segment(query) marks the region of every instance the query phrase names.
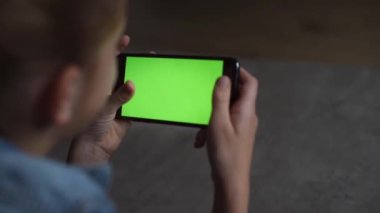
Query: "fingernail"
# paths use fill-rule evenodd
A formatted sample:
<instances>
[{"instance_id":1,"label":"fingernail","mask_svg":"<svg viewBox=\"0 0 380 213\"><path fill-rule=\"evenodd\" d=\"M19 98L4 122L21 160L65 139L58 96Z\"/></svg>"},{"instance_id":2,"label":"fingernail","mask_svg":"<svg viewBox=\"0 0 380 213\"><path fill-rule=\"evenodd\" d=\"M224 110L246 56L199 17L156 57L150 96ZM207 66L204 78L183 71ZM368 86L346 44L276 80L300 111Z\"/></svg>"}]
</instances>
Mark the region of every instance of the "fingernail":
<instances>
[{"instance_id":1,"label":"fingernail","mask_svg":"<svg viewBox=\"0 0 380 213\"><path fill-rule=\"evenodd\" d=\"M128 80L125 84L124 82L123 89L125 92L130 92L131 88L133 90L134 89L134 85L132 81Z\"/></svg>"},{"instance_id":2,"label":"fingernail","mask_svg":"<svg viewBox=\"0 0 380 213\"><path fill-rule=\"evenodd\" d=\"M128 93L129 91L129 87L127 83L125 83L122 87L123 94L124 93Z\"/></svg>"},{"instance_id":3,"label":"fingernail","mask_svg":"<svg viewBox=\"0 0 380 213\"><path fill-rule=\"evenodd\" d=\"M229 87L229 80L227 76L224 76L220 78L218 84L219 87L223 89L228 89Z\"/></svg>"},{"instance_id":4,"label":"fingernail","mask_svg":"<svg viewBox=\"0 0 380 213\"><path fill-rule=\"evenodd\" d=\"M127 83L128 84L130 85L133 90L135 87L134 83L132 82L134 81L128 80Z\"/></svg>"}]
</instances>

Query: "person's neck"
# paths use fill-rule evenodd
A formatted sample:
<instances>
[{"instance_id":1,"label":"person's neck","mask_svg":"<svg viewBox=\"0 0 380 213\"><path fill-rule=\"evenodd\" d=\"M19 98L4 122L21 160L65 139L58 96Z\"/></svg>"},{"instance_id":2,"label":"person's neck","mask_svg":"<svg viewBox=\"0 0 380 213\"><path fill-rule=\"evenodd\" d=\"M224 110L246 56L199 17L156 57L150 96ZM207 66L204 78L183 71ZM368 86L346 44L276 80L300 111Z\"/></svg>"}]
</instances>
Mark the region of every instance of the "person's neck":
<instances>
[{"instance_id":1,"label":"person's neck","mask_svg":"<svg viewBox=\"0 0 380 213\"><path fill-rule=\"evenodd\" d=\"M22 132L24 133L6 134L4 135L5 139L7 139L9 143L13 144L14 145L18 148L26 153L33 155L39 156L43 156L49 153L50 150L56 145L57 141L58 140L53 137L52 138L52 134L46 133L28 133Z\"/></svg>"}]
</instances>

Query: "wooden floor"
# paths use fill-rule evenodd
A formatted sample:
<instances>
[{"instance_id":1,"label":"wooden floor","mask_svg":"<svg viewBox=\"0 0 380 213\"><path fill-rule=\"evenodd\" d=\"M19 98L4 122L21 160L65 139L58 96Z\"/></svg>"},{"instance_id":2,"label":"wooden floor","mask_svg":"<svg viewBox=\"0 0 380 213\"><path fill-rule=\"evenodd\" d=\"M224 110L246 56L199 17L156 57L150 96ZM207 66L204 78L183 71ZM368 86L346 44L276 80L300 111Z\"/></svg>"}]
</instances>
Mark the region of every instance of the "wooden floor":
<instances>
[{"instance_id":1,"label":"wooden floor","mask_svg":"<svg viewBox=\"0 0 380 213\"><path fill-rule=\"evenodd\" d=\"M376 0L257 0L253 1L245 0L195 0L189 1L167 0L158 1L154 0L131 0L129 8L129 21L128 32L133 38L133 48L147 50L191 52L203 54L219 54L236 55L251 58L261 57L274 59L301 60L350 64L359 64L380 65L380 1Z\"/></svg>"}]
</instances>

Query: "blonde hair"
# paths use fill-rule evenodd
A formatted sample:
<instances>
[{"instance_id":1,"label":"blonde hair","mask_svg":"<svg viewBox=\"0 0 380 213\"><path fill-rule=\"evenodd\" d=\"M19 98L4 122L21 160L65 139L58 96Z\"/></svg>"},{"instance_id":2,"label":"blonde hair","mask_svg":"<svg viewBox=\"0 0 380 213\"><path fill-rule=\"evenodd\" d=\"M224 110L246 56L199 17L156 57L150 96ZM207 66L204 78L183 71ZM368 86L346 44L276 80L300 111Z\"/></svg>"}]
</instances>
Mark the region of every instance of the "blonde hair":
<instances>
[{"instance_id":1,"label":"blonde hair","mask_svg":"<svg viewBox=\"0 0 380 213\"><path fill-rule=\"evenodd\" d=\"M2 0L0 3L0 53L2 57L8 57L18 61L48 58L57 58L70 61L81 62L98 46L101 41L115 29L124 15L124 11L125 5L123 0Z\"/></svg>"},{"instance_id":2,"label":"blonde hair","mask_svg":"<svg viewBox=\"0 0 380 213\"><path fill-rule=\"evenodd\" d=\"M65 65L74 63L80 66L87 66L89 60L97 52L100 45L124 23L126 4L125 0L0 0L0 116L2 120L0 124L0 131L6 128L11 128L12 123L16 125L26 119L22 116L33 114L34 103L39 101L39 93Z\"/></svg>"},{"instance_id":3,"label":"blonde hair","mask_svg":"<svg viewBox=\"0 0 380 213\"><path fill-rule=\"evenodd\" d=\"M105 38L118 27L124 17L125 5L125 0L1 0L0 5L0 68L1 70L0 79L13 76L18 76L23 69L19 69L29 62L45 61L46 62L53 61L63 63L75 63L82 64L94 53Z\"/></svg>"},{"instance_id":4,"label":"blonde hair","mask_svg":"<svg viewBox=\"0 0 380 213\"><path fill-rule=\"evenodd\" d=\"M41 75L52 74L68 63L75 63L81 65L86 64L88 59L94 54L101 43L113 32L121 25L125 16L126 5L125 0L0 0L0 101L3 106L10 103L5 103L12 95L11 93L19 87L25 87L18 93L28 95L26 90L29 84L28 79Z\"/></svg>"}]
</instances>

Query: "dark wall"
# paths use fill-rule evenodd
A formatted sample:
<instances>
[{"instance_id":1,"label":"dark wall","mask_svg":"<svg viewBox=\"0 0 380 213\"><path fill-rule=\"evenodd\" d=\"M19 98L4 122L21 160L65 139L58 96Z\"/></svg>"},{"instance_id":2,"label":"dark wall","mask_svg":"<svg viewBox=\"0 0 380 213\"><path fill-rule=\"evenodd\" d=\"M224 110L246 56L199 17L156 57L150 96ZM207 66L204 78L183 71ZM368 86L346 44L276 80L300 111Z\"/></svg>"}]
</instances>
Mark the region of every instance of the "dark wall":
<instances>
[{"instance_id":1,"label":"dark wall","mask_svg":"<svg viewBox=\"0 0 380 213\"><path fill-rule=\"evenodd\" d=\"M128 32L134 37L133 44L143 49L170 50L180 50L211 54L230 54L248 57L262 57L276 59L304 60L314 62L329 62L347 64L366 64L379 65L380 51L380 30L379 26L380 14L380 1L376 0L241 0L199 0L189 1L167 0L160 1L154 0L130 0L129 13L129 25Z\"/></svg>"}]
</instances>

